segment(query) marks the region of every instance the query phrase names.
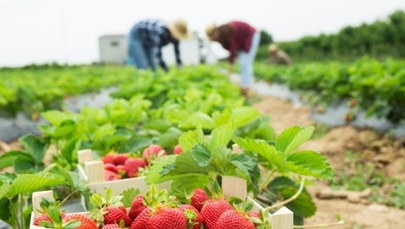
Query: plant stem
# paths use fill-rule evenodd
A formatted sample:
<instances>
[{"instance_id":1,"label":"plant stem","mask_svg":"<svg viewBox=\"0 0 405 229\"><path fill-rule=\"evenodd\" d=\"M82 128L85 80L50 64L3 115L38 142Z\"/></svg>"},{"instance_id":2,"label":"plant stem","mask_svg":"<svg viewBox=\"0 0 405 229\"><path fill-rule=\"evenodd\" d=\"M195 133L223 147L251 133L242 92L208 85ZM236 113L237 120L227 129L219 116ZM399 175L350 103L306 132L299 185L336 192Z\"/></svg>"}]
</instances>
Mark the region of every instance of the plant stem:
<instances>
[{"instance_id":1,"label":"plant stem","mask_svg":"<svg viewBox=\"0 0 405 229\"><path fill-rule=\"evenodd\" d=\"M23 216L24 208L23 210L24 206L23 199L23 195L21 194L19 194L20 206L20 215L21 225L22 227L20 228L23 228L25 224L24 223L24 214Z\"/></svg>"},{"instance_id":2,"label":"plant stem","mask_svg":"<svg viewBox=\"0 0 405 229\"><path fill-rule=\"evenodd\" d=\"M62 200L59 204L61 206L72 196L78 192L76 191L74 191L72 192Z\"/></svg>"},{"instance_id":3,"label":"plant stem","mask_svg":"<svg viewBox=\"0 0 405 229\"><path fill-rule=\"evenodd\" d=\"M262 191L269 185L271 179L275 172L275 170L272 170L266 177L263 183L260 185L259 190Z\"/></svg>"},{"instance_id":4,"label":"plant stem","mask_svg":"<svg viewBox=\"0 0 405 229\"><path fill-rule=\"evenodd\" d=\"M324 224L307 225L294 225L293 228L301 229L302 228L317 228L328 227L333 226L342 225L344 224L344 220L340 220L340 221L334 223Z\"/></svg>"},{"instance_id":5,"label":"plant stem","mask_svg":"<svg viewBox=\"0 0 405 229\"><path fill-rule=\"evenodd\" d=\"M300 186L297 192L292 196L286 200L283 201L268 207L265 209L267 210L276 208L281 207L290 202L296 199L300 195L303 190L305 181L305 177L301 177L301 181Z\"/></svg>"}]
</instances>

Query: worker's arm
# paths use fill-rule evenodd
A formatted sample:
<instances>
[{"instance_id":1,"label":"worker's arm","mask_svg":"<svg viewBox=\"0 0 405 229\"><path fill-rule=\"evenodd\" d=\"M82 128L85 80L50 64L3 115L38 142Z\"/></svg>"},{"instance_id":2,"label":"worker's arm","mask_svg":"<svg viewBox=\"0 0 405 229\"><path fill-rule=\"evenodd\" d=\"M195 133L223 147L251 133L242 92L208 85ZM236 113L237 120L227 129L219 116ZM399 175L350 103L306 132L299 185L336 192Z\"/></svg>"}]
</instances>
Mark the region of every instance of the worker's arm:
<instances>
[{"instance_id":1,"label":"worker's arm","mask_svg":"<svg viewBox=\"0 0 405 229\"><path fill-rule=\"evenodd\" d=\"M179 41L175 40L177 41L173 41L174 50L176 59L177 66L180 67L182 66L182 62L180 52L179 45Z\"/></svg>"}]
</instances>

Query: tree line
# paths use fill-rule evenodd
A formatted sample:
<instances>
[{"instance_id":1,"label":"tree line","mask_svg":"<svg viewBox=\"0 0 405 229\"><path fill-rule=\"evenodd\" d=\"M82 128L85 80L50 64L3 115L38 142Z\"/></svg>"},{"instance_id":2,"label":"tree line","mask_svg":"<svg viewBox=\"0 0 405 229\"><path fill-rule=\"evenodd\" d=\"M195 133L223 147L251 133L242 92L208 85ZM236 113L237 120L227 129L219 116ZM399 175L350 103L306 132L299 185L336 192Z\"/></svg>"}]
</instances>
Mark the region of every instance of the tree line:
<instances>
[{"instance_id":1,"label":"tree line","mask_svg":"<svg viewBox=\"0 0 405 229\"><path fill-rule=\"evenodd\" d=\"M346 60L352 60L364 56L368 56L378 58L392 57L397 58L401 58L405 57L405 12L400 10L390 14L385 20L378 20L372 23L364 23L358 26L347 26L343 28L335 34L322 34L315 36L305 36L296 41L280 42L279 46L291 56L293 60L297 61L310 60L329 60L333 59ZM258 53L258 59L264 58L266 55L268 40L265 41Z\"/></svg>"}]
</instances>

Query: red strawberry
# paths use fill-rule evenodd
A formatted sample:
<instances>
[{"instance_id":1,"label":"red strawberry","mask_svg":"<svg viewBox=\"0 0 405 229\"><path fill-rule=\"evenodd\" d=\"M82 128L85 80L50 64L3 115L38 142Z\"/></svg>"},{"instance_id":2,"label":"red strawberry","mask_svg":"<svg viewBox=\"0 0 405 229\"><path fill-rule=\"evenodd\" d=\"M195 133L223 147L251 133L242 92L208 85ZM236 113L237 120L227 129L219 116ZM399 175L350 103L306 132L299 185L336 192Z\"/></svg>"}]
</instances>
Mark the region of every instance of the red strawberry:
<instances>
[{"instance_id":1,"label":"red strawberry","mask_svg":"<svg viewBox=\"0 0 405 229\"><path fill-rule=\"evenodd\" d=\"M106 154L102 159L104 163L104 164L111 163L109 164L114 164L114 162L116 154L108 153L110 154Z\"/></svg>"},{"instance_id":2,"label":"red strawberry","mask_svg":"<svg viewBox=\"0 0 405 229\"><path fill-rule=\"evenodd\" d=\"M146 163L143 159L137 158L129 158L125 163L125 170L129 178L130 177L134 177L137 173L139 169L145 167Z\"/></svg>"},{"instance_id":3,"label":"red strawberry","mask_svg":"<svg viewBox=\"0 0 405 229\"><path fill-rule=\"evenodd\" d=\"M133 220L135 220L140 213L145 209L146 209L146 207L143 202L143 196L142 194L138 194L134 199L131 205L128 216Z\"/></svg>"},{"instance_id":4,"label":"red strawberry","mask_svg":"<svg viewBox=\"0 0 405 229\"><path fill-rule=\"evenodd\" d=\"M154 157L158 156L162 156L167 155L167 152L164 150L163 150L161 146L154 144L152 144L143 151L143 157L144 157L146 161L150 161L149 160L152 156Z\"/></svg>"},{"instance_id":5,"label":"red strawberry","mask_svg":"<svg viewBox=\"0 0 405 229\"><path fill-rule=\"evenodd\" d=\"M130 229L148 229L148 224L150 217L151 210L149 208L145 208L136 218L131 225Z\"/></svg>"},{"instance_id":6,"label":"red strawberry","mask_svg":"<svg viewBox=\"0 0 405 229\"><path fill-rule=\"evenodd\" d=\"M260 218L261 217L259 212L257 211L252 211L247 214L249 217Z\"/></svg>"},{"instance_id":7,"label":"red strawberry","mask_svg":"<svg viewBox=\"0 0 405 229\"><path fill-rule=\"evenodd\" d=\"M118 154L115 156L114 163L116 165L124 165L126 160L128 159L128 155L126 154Z\"/></svg>"},{"instance_id":8,"label":"red strawberry","mask_svg":"<svg viewBox=\"0 0 405 229\"><path fill-rule=\"evenodd\" d=\"M122 178L126 176L125 166L123 165L118 165L116 166L115 166L117 170L117 172L121 177Z\"/></svg>"},{"instance_id":9,"label":"red strawberry","mask_svg":"<svg viewBox=\"0 0 405 229\"><path fill-rule=\"evenodd\" d=\"M124 205L117 207L126 214L127 214L127 210L125 206Z\"/></svg>"},{"instance_id":10,"label":"red strawberry","mask_svg":"<svg viewBox=\"0 0 405 229\"><path fill-rule=\"evenodd\" d=\"M125 223L125 226L128 227L130 226L132 222L130 218L120 209L116 207L111 206L107 208L107 212L104 216L104 224L119 224L121 221L122 219Z\"/></svg>"},{"instance_id":11,"label":"red strawberry","mask_svg":"<svg viewBox=\"0 0 405 229\"><path fill-rule=\"evenodd\" d=\"M173 154L178 154L182 153L182 149L180 145L178 144L174 147L173 152Z\"/></svg>"},{"instance_id":12,"label":"red strawberry","mask_svg":"<svg viewBox=\"0 0 405 229\"><path fill-rule=\"evenodd\" d=\"M201 211L201 209L204 204L209 198L209 197L205 192L203 189L199 188L194 190L192 195L190 199L191 199L191 205L195 207L198 211Z\"/></svg>"},{"instance_id":13,"label":"red strawberry","mask_svg":"<svg viewBox=\"0 0 405 229\"><path fill-rule=\"evenodd\" d=\"M191 205L181 205L177 207L179 208L178 209L182 210L184 213L187 209L189 211L193 211L196 216L192 221L193 225L192 229L200 229L203 224L204 219L197 209Z\"/></svg>"},{"instance_id":14,"label":"red strawberry","mask_svg":"<svg viewBox=\"0 0 405 229\"><path fill-rule=\"evenodd\" d=\"M75 229L98 229L98 228L97 224L93 221L91 220L87 217L83 215L75 214L71 215L67 215L66 217L64 217L63 221L66 222L74 220L79 220L81 223L79 227Z\"/></svg>"},{"instance_id":15,"label":"red strawberry","mask_svg":"<svg viewBox=\"0 0 405 229\"><path fill-rule=\"evenodd\" d=\"M215 229L221 229L225 228L230 229L255 229L254 223L247 218L243 213L238 212L235 210L229 210L221 214L216 223Z\"/></svg>"},{"instance_id":16,"label":"red strawberry","mask_svg":"<svg viewBox=\"0 0 405 229\"><path fill-rule=\"evenodd\" d=\"M107 224L103 226L102 229L121 229L121 227L119 225L115 224Z\"/></svg>"},{"instance_id":17,"label":"red strawberry","mask_svg":"<svg viewBox=\"0 0 405 229\"><path fill-rule=\"evenodd\" d=\"M175 208L162 208L157 210L157 211L153 213L148 222L148 229L169 229L167 228L174 229L187 229L187 221L183 211Z\"/></svg>"},{"instance_id":18,"label":"red strawberry","mask_svg":"<svg viewBox=\"0 0 405 229\"><path fill-rule=\"evenodd\" d=\"M110 163L106 163L105 165L104 163L104 168L105 170L109 170L115 173L118 173L118 171L115 165Z\"/></svg>"},{"instance_id":19,"label":"red strawberry","mask_svg":"<svg viewBox=\"0 0 405 229\"><path fill-rule=\"evenodd\" d=\"M104 170L104 177L106 181L109 181L116 180L120 179L120 175L109 170Z\"/></svg>"},{"instance_id":20,"label":"red strawberry","mask_svg":"<svg viewBox=\"0 0 405 229\"><path fill-rule=\"evenodd\" d=\"M204 205L202 208L200 212L201 214L204 218L204 224L207 229L214 229L217 221L221 214L228 210L233 210L233 208L227 201L223 200L208 200Z\"/></svg>"},{"instance_id":21,"label":"red strawberry","mask_svg":"<svg viewBox=\"0 0 405 229\"><path fill-rule=\"evenodd\" d=\"M39 224L41 221L45 221L52 222L51 218L47 215L46 214L42 214L37 217L35 219L33 224L36 226L39 226Z\"/></svg>"}]
</instances>

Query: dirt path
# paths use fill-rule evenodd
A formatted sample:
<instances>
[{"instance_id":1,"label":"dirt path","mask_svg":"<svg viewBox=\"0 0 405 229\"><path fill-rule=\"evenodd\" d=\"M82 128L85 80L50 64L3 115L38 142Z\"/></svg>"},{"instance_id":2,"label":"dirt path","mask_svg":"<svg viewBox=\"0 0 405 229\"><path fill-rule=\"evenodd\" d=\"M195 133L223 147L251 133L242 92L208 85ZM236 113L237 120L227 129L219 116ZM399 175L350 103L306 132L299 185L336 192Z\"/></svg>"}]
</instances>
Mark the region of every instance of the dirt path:
<instances>
[{"instance_id":1,"label":"dirt path","mask_svg":"<svg viewBox=\"0 0 405 229\"><path fill-rule=\"evenodd\" d=\"M328 159L334 170L349 170L354 165L349 165L345 159L345 153L348 151L354 151L359 152L360 156L365 160L375 163L376 167L389 176L405 182L405 146L404 141L399 140L395 141L391 139L384 137L370 130L360 130L348 125L327 130L320 138L308 142L302 147L316 150L324 154ZM335 215L339 214L345 222L345 225L332 227L335 228L376 228L380 229L403 228L405 224L405 210L403 210L379 204L371 204L366 201L362 201L366 203L354 203L344 199L338 199L326 200L315 197L321 190L327 188L322 182L308 188L313 196L318 208L317 213L312 217L306 220L306 225L336 222ZM292 125L305 125L314 124L314 121L310 119L310 109L307 107L293 107L290 102L272 97L259 97L255 105L260 111L271 116L271 123L278 133L282 130Z\"/></svg>"}]
</instances>

